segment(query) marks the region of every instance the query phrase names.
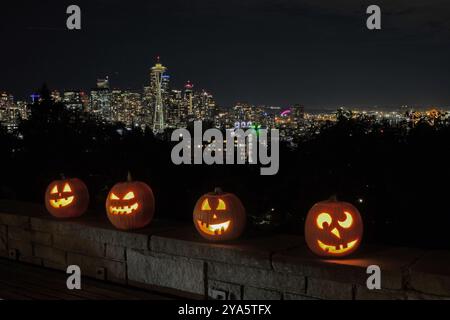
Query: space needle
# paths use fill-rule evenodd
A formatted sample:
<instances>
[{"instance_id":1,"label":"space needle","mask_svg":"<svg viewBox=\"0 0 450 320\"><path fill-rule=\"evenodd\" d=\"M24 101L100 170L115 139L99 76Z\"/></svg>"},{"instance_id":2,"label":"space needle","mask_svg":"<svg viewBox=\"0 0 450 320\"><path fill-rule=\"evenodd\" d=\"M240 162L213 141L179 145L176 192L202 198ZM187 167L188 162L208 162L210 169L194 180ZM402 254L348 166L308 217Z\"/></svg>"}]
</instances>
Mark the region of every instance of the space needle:
<instances>
[{"instance_id":1,"label":"space needle","mask_svg":"<svg viewBox=\"0 0 450 320\"><path fill-rule=\"evenodd\" d=\"M162 80L163 74L168 69L160 63L160 59L158 55L157 59L157 63L151 68L151 76L153 80L154 87L155 101L155 110L153 122L153 131L156 135L156 133L162 133L165 128L164 109L162 95Z\"/></svg>"}]
</instances>

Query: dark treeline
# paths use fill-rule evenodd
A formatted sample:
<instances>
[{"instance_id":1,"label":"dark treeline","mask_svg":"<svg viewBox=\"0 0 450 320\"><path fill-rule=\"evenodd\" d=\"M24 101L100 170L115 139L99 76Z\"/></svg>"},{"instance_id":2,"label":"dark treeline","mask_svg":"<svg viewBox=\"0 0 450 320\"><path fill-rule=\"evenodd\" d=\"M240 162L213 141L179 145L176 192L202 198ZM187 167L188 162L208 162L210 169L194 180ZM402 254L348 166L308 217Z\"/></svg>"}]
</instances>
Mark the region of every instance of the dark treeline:
<instances>
[{"instance_id":1,"label":"dark treeline","mask_svg":"<svg viewBox=\"0 0 450 320\"><path fill-rule=\"evenodd\" d=\"M417 247L450 248L450 237L447 229L450 224L450 210L443 204L448 192L450 155L447 151L450 139L450 126L443 121L436 121L433 126L423 120L412 128L406 123L393 126L363 118L357 119L341 116L338 122L324 124L319 131L297 141L298 148L280 145L280 170L276 176L260 176L259 166L201 165L173 165L170 156L173 144L154 137L150 130L128 129L119 124L108 124L99 122L85 114L68 111L62 104L53 102L44 90L41 101L32 105L30 119L22 122L16 133L7 133L4 129L0 130L2 177L0 184L0 198L42 202L47 184L63 174L67 177L78 177L85 181L90 191L92 214L104 215L104 204L107 193L114 183L125 180L129 170L136 180L147 182L156 194L156 218L191 221L194 204L201 195L219 186L238 195L246 207L250 220L249 228L255 232L286 232L303 234L303 223L307 212L314 203L336 194L343 200L351 202L359 208L365 223L365 242L394 244Z\"/></svg>"}]
</instances>

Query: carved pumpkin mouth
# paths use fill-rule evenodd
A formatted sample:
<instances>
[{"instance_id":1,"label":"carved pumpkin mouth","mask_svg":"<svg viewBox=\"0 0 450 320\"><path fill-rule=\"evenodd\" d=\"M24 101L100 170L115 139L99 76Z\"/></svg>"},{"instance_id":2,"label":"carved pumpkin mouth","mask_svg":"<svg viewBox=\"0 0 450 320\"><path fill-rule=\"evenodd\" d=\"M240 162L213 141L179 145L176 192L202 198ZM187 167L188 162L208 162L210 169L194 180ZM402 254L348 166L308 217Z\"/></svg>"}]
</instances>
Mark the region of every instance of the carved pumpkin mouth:
<instances>
[{"instance_id":1,"label":"carved pumpkin mouth","mask_svg":"<svg viewBox=\"0 0 450 320\"><path fill-rule=\"evenodd\" d=\"M208 224L203 222L197 219L197 223L201 231L209 235L220 235L227 231L229 227L231 221L229 220L225 222L218 224Z\"/></svg>"},{"instance_id":2,"label":"carved pumpkin mouth","mask_svg":"<svg viewBox=\"0 0 450 320\"><path fill-rule=\"evenodd\" d=\"M339 247L331 245L328 245L324 243L319 240L317 240L317 242L319 246L323 251L328 252L334 254L339 254L347 252L351 250L357 244L358 240L359 239L357 239L345 244L340 244Z\"/></svg>"},{"instance_id":3,"label":"carved pumpkin mouth","mask_svg":"<svg viewBox=\"0 0 450 320\"><path fill-rule=\"evenodd\" d=\"M138 209L139 205L137 202L132 205L128 206L110 206L110 212L114 215L129 215L131 214Z\"/></svg>"},{"instance_id":4,"label":"carved pumpkin mouth","mask_svg":"<svg viewBox=\"0 0 450 320\"><path fill-rule=\"evenodd\" d=\"M55 208L59 208L69 206L74 200L74 196L70 196L65 198L53 199L49 200L50 205Z\"/></svg>"}]
</instances>

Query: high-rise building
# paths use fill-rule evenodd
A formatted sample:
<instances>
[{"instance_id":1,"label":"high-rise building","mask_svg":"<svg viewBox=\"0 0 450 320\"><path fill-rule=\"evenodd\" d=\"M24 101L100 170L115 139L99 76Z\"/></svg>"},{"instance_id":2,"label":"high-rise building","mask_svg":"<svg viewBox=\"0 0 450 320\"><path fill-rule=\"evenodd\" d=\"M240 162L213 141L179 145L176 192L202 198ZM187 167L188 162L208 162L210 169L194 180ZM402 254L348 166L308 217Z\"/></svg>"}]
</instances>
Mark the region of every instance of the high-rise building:
<instances>
[{"instance_id":1,"label":"high-rise building","mask_svg":"<svg viewBox=\"0 0 450 320\"><path fill-rule=\"evenodd\" d=\"M169 101L170 97L170 75L169 75L166 73L165 72L162 76L161 81L161 94L163 102L163 104L167 103Z\"/></svg>"},{"instance_id":2,"label":"high-rise building","mask_svg":"<svg viewBox=\"0 0 450 320\"><path fill-rule=\"evenodd\" d=\"M26 101L16 101L15 103L18 109L20 114L20 118L23 120L27 120L29 117L29 110L28 105Z\"/></svg>"},{"instance_id":3,"label":"high-rise building","mask_svg":"<svg viewBox=\"0 0 450 320\"><path fill-rule=\"evenodd\" d=\"M144 127L149 124L147 121L146 114L142 111L146 109L143 107L141 94L133 92L126 90L112 90L111 94L112 100L111 98L112 114L111 121L120 122L124 124L128 127L137 126Z\"/></svg>"},{"instance_id":4,"label":"high-rise building","mask_svg":"<svg viewBox=\"0 0 450 320\"><path fill-rule=\"evenodd\" d=\"M207 91L203 90L200 96L198 110L199 108L199 118L202 120L208 120L212 121L214 119L216 106L215 101L212 95L213 94L208 93Z\"/></svg>"},{"instance_id":5,"label":"high-rise building","mask_svg":"<svg viewBox=\"0 0 450 320\"><path fill-rule=\"evenodd\" d=\"M304 106L303 106L299 104L294 104L296 105L292 106L291 110L293 118L293 121L297 122L297 123L305 118Z\"/></svg>"},{"instance_id":6,"label":"high-rise building","mask_svg":"<svg viewBox=\"0 0 450 320\"><path fill-rule=\"evenodd\" d=\"M60 92L57 90L53 90L51 93L51 97L53 101L57 102L61 102L62 100Z\"/></svg>"},{"instance_id":7,"label":"high-rise building","mask_svg":"<svg viewBox=\"0 0 450 320\"><path fill-rule=\"evenodd\" d=\"M154 101L155 101L151 86L144 86L143 90L142 101L142 105L143 109L142 111L144 115L145 113L145 123L146 123L152 127L153 126L154 106Z\"/></svg>"},{"instance_id":8,"label":"high-rise building","mask_svg":"<svg viewBox=\"0 0 450 320\"><path fill-rule=\"evenodd\" d=\"M107 121L113 121L112 111L111 104L111 94L108 76L104 79L98 79L96 88L91 90L90 99L90 105L89 112Z\"/></svg>"},{"instance_id":9,"label":"high-rise building","mask_svg":"<svg viewBox=\"0 0 450 320\"><path fill-rule=\"evenodd\" d=\"M9 118L9 110L11 106L13 103L13 96L5 92L1 92L0 95L0 122L5 123Z\"/></svg>"},{"instance_id":10,"label":"high-rise building","mask_svg":"<svg viewBox=\"0 0 450 320\"><path fill-rule=\"evenodd\" d=\"M109 77L107 77L103 79L97 79L97 88L100 89L110 89L109 81Z\"/></svg>"},{"instance_id":11,"label":"high-rise building","mask_svg":"<svg viewBox=\"0 0 450 320\"><path fill-rule=\"evenodd\" d=\"M3 91L0 95L0 123L7 128L8 131L11 132L17 129L21 119L28 119L28 111L27 104L21 101L15 102L13 95L9 94Z\"/></svg>"},{"instance_id":12,"label":"high-rise building","mask_svg":"<svg viewBox=\"0 0 450 320\"><path fill-rule=\"evenodd\" d=\"M111 121L114 122L120 122L122 117L121 115L123 111L123 100L122 91L118 89L113 89L111 92Z\"/></svg>"},{"instance_id":13,"label":"high-rise building","mask_svg":"<svg viewBox=\"0 0 450 320\"><path fill-rule=\"evenodd\" d=\"M165 119L164 101L163 90L163 81L168 81L168 78L165 78L164 75L167 69L166 67L161 64L158 56L157 62L151 69L151 90L154 95L155 107L154 106L153 129L153 133L159 133L163 132L166 126Z\"/></svg>"},{"instance_id":14,"label":"high-rise building","mask_svg":"<svg viewBox=\"0 0 450 320\"><path fill-rule=\"evenodd\" d=\"M193 115L194 111L194 102L193 104L194 97L194 93L193 91L194 85L188 80L184 88L184 98L186 106L186 110L188 115Z\"/></svg>"},{"instance_id":15,"label":"high-rise building","mask_svg":"<svg viewBox=\"0 0 450 320\"><path fill-rule=\"evenodd\" d=\"M64 91L63 97L62 100L65 105L67 109L76 111L80 111L80 112L85 110L85 103L86 103L85 99L86 97L84 92L77 90L71 90L67 91Z\"/></svg>"},{"instance_id":16,"label":"high-rise building","mask_svg":"<svg viewBox=\"0 0 450 320\"><path fill-rule=\"evenodd\" d=\"M178 90L172 90L169 96L169 101L166 108L167 112L167 125L172 128L174 128L181 127L185 125L182 121L182 106L183 100L182 91Z\"/></svg>"}]
</instances>

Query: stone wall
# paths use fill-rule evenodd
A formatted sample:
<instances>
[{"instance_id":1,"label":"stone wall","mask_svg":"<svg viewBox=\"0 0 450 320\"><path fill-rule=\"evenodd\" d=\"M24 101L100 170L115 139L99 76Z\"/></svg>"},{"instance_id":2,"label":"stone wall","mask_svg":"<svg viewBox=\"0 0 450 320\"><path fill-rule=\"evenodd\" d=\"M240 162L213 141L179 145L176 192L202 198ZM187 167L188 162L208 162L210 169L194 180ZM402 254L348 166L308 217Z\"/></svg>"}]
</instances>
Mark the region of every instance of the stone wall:
<instances>
[{"instance_id":1,"label":"stone wall","mask_svg":"<svg viewBox=\"0 0 450 320\"><path fill-rule=\"evenodd\" d=\"M14 203L2 201L0 205L0 256L59 270L66 270L67 266L73 264L80 266L83 275L107 281L141 287L176 291L197 298L256 299L419 299L450 299L450 251L425 251L407 248L381 247L364 247L351 259L325 260L313 256L306 247L302 237L287 235L264 237L246 237L234 242L219 244L205 242L196 232L193 226L183 226L154 221L148 228L134 232L126 232L115 230L104 217L90 214L75 220L57 220L48 215L40 206ZM382 290L368 290L366 286L366 267L374 264L380 266L382 273Z\"/></svg>"}]
</instances>

